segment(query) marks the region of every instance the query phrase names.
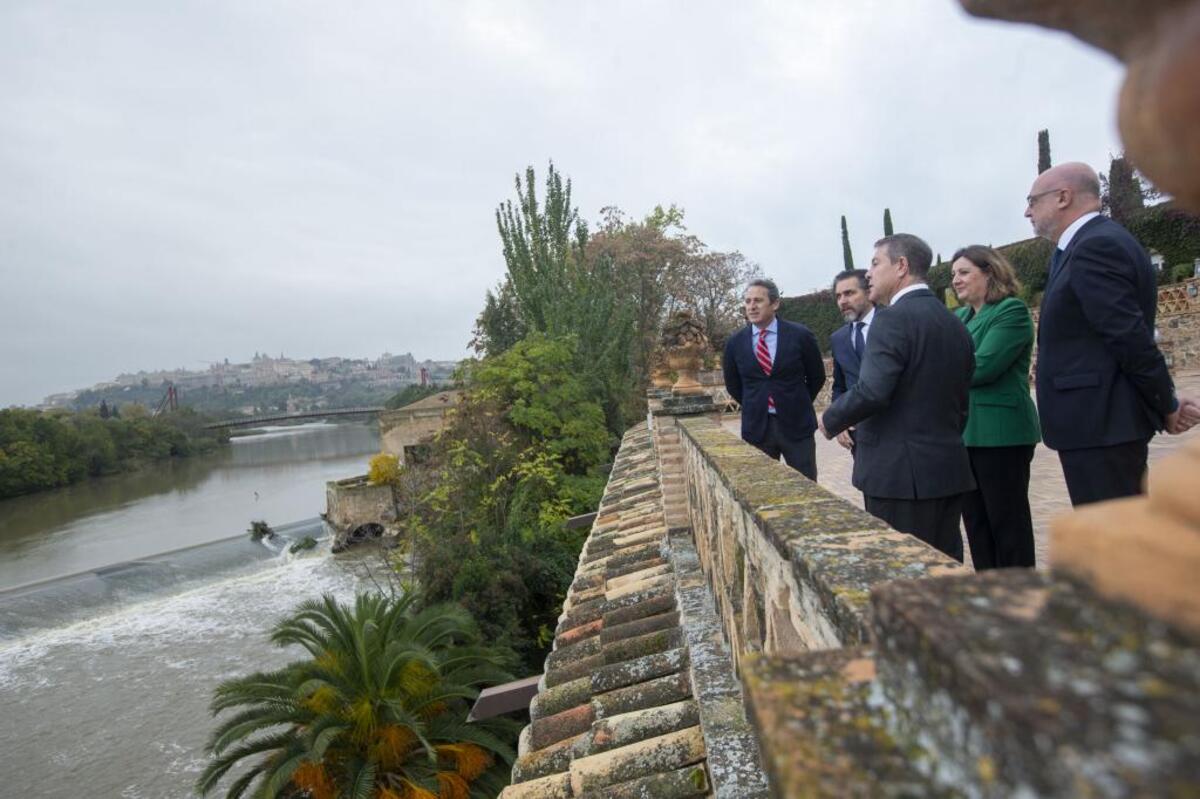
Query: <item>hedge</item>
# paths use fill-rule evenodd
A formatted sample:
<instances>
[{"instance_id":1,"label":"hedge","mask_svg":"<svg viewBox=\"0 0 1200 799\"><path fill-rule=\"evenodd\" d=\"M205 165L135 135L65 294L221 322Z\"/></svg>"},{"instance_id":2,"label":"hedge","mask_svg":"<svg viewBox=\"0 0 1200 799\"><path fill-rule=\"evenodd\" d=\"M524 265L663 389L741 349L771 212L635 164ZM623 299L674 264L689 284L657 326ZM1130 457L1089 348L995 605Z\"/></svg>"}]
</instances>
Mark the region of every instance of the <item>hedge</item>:
<instances>
[{"instance_id":1,"label":"hedge","mask_svg":"<svg viewBox=\"0 0 1200 799\"><path fill-rule=\"evenodd\" d=\"M1192 260L1200 256L1200 219L1174 207L1170 201L1139 210L1130 217L1126 226L1143 245L1162 254L1167 267L1159 276L1159 282L1173 282L1190 276ZM1036 305L1045 286L1053 245L1045 239L1032 238L997 247L1013 265L1022 286L1021 298ZM830 334L843 324L830 290L824 290L806 295L783 298L779 313L783 318L804 323L813 331L824 351L828 352ZM944 300L950 283L950 262L944 261L931 267L927 282L936 295Z\"/></svg>"}]
</instances>

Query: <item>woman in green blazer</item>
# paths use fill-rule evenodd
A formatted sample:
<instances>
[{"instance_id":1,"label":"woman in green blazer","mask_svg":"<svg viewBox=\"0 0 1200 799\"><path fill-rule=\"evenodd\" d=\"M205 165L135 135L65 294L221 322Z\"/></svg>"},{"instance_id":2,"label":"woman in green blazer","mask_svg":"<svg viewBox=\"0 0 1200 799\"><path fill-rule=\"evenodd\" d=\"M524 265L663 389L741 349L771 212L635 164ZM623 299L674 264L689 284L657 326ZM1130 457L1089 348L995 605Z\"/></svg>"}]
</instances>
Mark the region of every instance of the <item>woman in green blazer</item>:
<instances>
[{"instance_id":1,"label":"woman in green blazer","mask_svg":"<svg viewBox=\"0 0 1200 799\"><path fill-rule=\"evenodd\" d=\"M1029 371L1035 332L1028 306L1016 296L1021 287L1012 266L1000 253L988 247L973 245L956 251L952 264L952 285L963 306L956 311L974 340L976 365L969 396L969 415L963 436L978 489L965 495L962 513L975 569L1035 566L1033 527L1028 497L1030 466L1040 431L1037 413L1029 391Z\"/></svg>"}]
</instances>

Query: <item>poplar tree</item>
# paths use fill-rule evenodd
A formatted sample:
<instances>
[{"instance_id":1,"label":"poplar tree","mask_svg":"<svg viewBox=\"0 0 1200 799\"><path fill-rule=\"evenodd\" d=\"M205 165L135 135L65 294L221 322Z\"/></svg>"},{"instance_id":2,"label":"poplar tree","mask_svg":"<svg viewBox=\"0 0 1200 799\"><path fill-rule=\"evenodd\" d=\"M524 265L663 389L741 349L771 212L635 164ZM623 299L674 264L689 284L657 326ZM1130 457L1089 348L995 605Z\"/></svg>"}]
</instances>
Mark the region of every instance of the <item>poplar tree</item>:
<instances>
[{"instance_id":1,"label":"poplar tree","mask_svg":"<svg viewBox=\"0 0 1200 799\"><path fill-rule=\"evenodd\" d=\"M849 270L854 269L853 258L849 241L847 223L845 215L841 215L841 232L843 251L844 269Z\"/></svg>"},{"instance_id":2,"label":"poplar tree","mask_svg":"<svg viewBox=\"0 0 1200 799\"><path fill-rule=\"evenodd\" d=\"M1052 167L1051 159L1049 136L1048 129L1044 129L1038 132L1038 174L1043 173Z\"/></svg>"},{"instance_id":3,"label":"poplar tree","mask_svg":"<svg viewBox=\"0 0 1200 799\"><path fill-rule=\"evenodd\" d=\"M883 220L884 236L890 236L894 234L894 231L892 219L890 212L890 208L885 208Z\"/></svg>"}]
</instances>

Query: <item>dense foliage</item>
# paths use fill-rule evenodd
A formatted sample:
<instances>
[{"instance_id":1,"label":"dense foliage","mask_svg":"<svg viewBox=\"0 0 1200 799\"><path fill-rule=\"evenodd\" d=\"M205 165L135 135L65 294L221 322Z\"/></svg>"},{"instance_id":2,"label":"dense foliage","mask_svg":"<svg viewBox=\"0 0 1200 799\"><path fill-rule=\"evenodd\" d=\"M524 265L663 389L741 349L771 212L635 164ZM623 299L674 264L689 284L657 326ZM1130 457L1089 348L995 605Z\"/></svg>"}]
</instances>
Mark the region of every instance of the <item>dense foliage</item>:
<instances>
[{"instance_id":1,"label":"dense foliage","mask_svg":"<svg viewBox=\"0 0 1200 799\"><path fill-rule=\"evenodd\" d=\"M831 334L845 323L836 303L832 290L828 289L804 295L782 298L778 314L782 318L806 325L814 334L823 353L829 354Z\"/></svg>"},{"instance_id":2,"label":"dense foliage","mask_svg":"<svg viewBox=\"0 0 1200 799\"><path fill-rule=\"evenodd\" d=\"M400 489L401 522L416 550L416 577L426 602L458 601L472 613L488 639L514 648L524 659L526 673L537 673L573 572L585 531L568 531L563 523L568 517L595 510L605 481L598 467L610 459L610 441L599 402L588 390L588 382L575 373L576 345L573 337L555 339L534 332L507 351L467 366L464 392L446 430L439 436L430 461L419 468L432 472L429 480L417 483L415 490Z\"/></svg>"},{"instance_id":3,"label":"dense foliage","mask_svg":"<svg viewBox=\"0 0 1200 799\"><path fill-rule=\"evenodd\" d=\"M411 404L434 394L443 389L433 385L422 385L414 383L406 386L387 400L383 406L389 409L397 409Z\"/></svg>"},{"instance_id":4,"label":"dense foliage","mask_svg":"<svg viewBox=\"0 0 1200 799\"><path fill-rule=\"evenodd\" d=\"M1163 254L1165 267L1159 276L1159 284L1185 279L1193 274L1193 259L1200 257L1200 219L1177 208L1170 202L1137 209L1131 200L1122 200L1130 213L1124 223L1131 233L1147 248ZM1054 245L1043 238L1030 238L996 248L1011 262L1022 285L1021 297L1031 304L1037 304L1044 289ZM843 323L830 291L825 290L804 295L782 298L780 313L783 318L802 322L812 329L824 351L828 352L830 333ZM932 265L927 282L934 293L944 300L951 281L951 263L939 257L939 262ZM1130 182L1128 175L1120 181Z\"/></svg>"},{"instance_id":5,"label":"dense foliage","mask_svg":"<svg viewBox=\"0 0 1200 799\"><path fill-rule=\"evenodd\" d=\"M98 412L46 412L15 408L0 410L0 499L71 484L88 477L116 473L167 458L191 456L209 451L228 440L226 432L205 430L206 417L186 408L151 419L140 406L124 406L120 418L101 418Z\"/></svg>"},{"instance_id":6,"label":"dense foliage","mask_svg":"<svg viewBox=\"0 0 1200 799\"><path fill-rule=\"evenodd\" d=\"M577 337L578 369L604 407L609 430L616 436L644 411L643 398L663 321L671 312L687 309L696 316L716 349L741 324L740 293L746 282L759 273L757 267L738 252L711 252L699 238L687 232L681 208L657 206L642 219L629 219L616 207L603 208L600 226L593 233L570 204L570 185L550 166L542 202L534 192L534 171L516 179L518 200L503 204L496 214L508 273L495 291L489 291L476 325L475 346L478 352L492 356L508 349L530 332Z\"/></svg>"},{"instance_id":7,"label":"dense foliage","mask_svg":"<svg viewBox=\"0 0 1200 799\"><path fill-rule=\"evenodd\" d=\"M277 670L228 680L217 687L211 708L214 714L237 711L223 719L205 747L212 759L196 784L201 795L211 793L235 765L250 764L228 787L226 797L255 796L292 799L336 799L344 796L377 799L464 799L494 797L505 784L514 753L507 742L515 733L515 723L502 718L466 723L469 706L481 687L510 680L501 651L481 645L477 628L461 607L435 606L416 612L411 598L359 594L353 607L343 606L330 597L304 603L275 627L271 637L278 646L302 646L308 656Z\"/></svg>"},{"instance_id":8,"label":"dense foliage","mask_svg":"<svg viewBox=\"0 0 1200 799\"><path fill-rule=\"evenodd\" d=\"M1167 267L1191 266L1194 260L1200 256L1200 219L1177 208L1171 203L1163 203L1138 211L1128 220L1127 227L1134 236L1146 246L1162 254ZM1175 277L1191 275L1191 268L1180 269Z\"/></svg>"}]
</instances>

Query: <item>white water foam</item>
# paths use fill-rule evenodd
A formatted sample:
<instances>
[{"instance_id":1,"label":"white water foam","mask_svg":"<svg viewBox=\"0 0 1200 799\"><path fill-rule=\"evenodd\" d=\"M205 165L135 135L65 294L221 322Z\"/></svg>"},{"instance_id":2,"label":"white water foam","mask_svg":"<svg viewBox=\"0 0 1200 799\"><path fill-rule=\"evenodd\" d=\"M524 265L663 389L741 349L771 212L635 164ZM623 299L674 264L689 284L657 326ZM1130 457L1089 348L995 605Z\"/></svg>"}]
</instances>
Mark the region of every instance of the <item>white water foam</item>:
<instances>
[{"instance_id":1,"label":"white water foam","mask_svg":"<svg viewBox=\"0 0 1200 799\"><path fill-rule=\"evenodd\" d=\"M192 797L192 785L205 764L202 746L214 724L207 711L213 688L224 679L281 666L300 652L278 649L267 640L268 630L300 602L327 593L346 601L360 585L351 565L323 553L284 553L262 572L232 578L0 644L0 715L5 721L0 735L0 772L6 775L1 793L14 796L69 797L79 796Z\"/></svg>"}]
</instances>

